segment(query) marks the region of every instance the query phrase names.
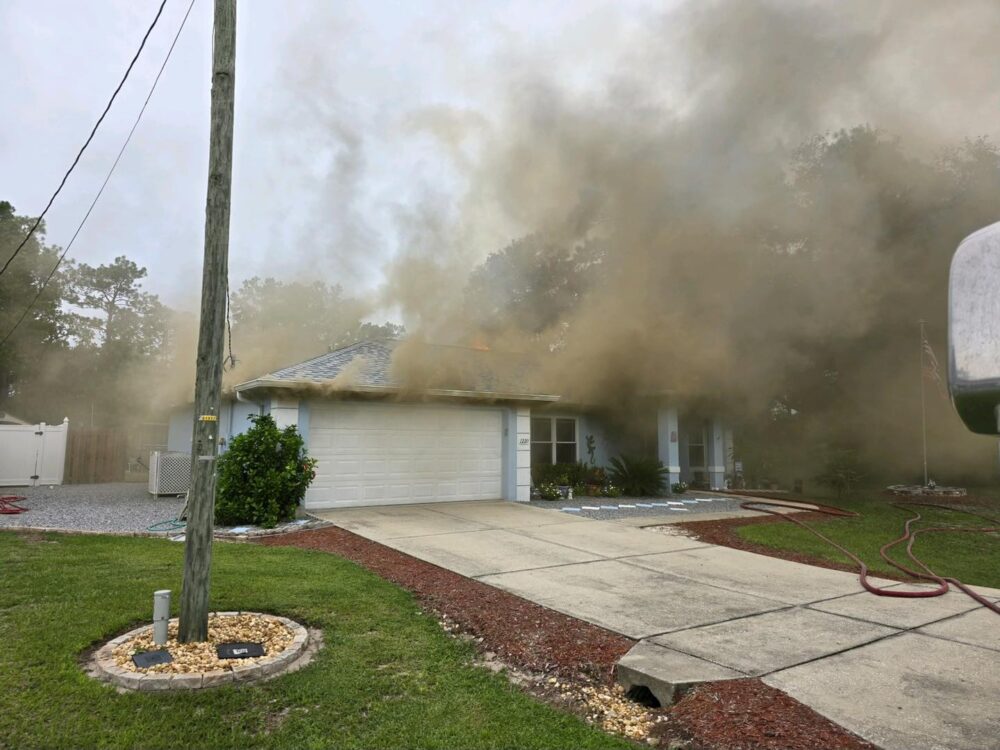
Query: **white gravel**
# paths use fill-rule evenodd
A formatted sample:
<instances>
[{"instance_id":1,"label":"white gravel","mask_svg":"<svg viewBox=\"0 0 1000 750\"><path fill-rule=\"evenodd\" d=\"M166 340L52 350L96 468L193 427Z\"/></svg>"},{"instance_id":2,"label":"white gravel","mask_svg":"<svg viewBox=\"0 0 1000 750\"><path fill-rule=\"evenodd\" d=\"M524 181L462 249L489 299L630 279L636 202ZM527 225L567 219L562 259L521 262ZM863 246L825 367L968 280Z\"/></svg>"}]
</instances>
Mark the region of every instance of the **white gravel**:
<instances>
[{"instance_id":1,"label":"white gravel","mask_svg":"<svg viewBox=\"0 0 1000 750\"><path fill-rule=\"evenodd\" d=\"M159 522L176 518L183 506L183 498L168 496L154 497L149 494L145 483L115 483L27 487L0 487L0 495L16 495L25 497L18 505L28 508L27 512L15 515L0 514L0 527L36 527L66 530L123 533L146 532L149 526Z\"/></svg>"}]
</instances>

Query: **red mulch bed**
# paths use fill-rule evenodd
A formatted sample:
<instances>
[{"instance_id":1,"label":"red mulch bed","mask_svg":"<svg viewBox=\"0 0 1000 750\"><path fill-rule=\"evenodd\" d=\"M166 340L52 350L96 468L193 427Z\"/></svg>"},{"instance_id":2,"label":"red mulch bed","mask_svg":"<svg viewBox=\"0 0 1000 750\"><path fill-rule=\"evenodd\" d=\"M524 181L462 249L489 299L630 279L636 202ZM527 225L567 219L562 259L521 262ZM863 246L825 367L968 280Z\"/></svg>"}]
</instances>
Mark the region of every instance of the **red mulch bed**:
<instances>
[{"instance_id":1,"label":"red mulch bed","mask_svg":"<svg viewBox=\"0 0 1000 750\"><path fill-rule=\"evenodd\" d=\"M635 644L633 640L551 610L495 588L438 567L334 526L259 539L266 546L291 546L334 553L361 565L382 577L412 592L425 607L457 625L461 631L477 638L482 649L493 652L504 663L516 669L587 681L593 677L610 684L615 663ZM785 694L754 679L703 684L692 691L673 707L652 710L667 719L656 724L650 737L666 748L681 735L687 740L679 746L692 750L876 750L870 745ZM534 693L546 698L544 685ZM750 522L771 522L765 517Z\"/></svg>"},{"instance_id":2,"label":"red mulch bed","mask_svg":"<svg viewBox=\"0 0 1000 750\"><path fill-rule=\"evenodd\" d=\"M423 605L459 625L463 631L482 640L483 647L493 652L503 661L527 671L557 674L568 678L582 673L610 683L615 663L635 644L633 640L546 608L506 592L420 560L337 527L326 528L263 538L260 543L269 546L286 545L334 553L357 563L386 579L414 593Z\"/></svg>"},{"instance_id":3,"label":"red mulch bed","mask_svg":"<svg viewBox=\"0 0 1000 750\"><path fill-rule=\"evenodd\" d=\"M875 746L848 732L782 692L756 679L745 679L705 684L695 687L670 710L674 722L699 741L710 747L728 750L878 750Z\"/></svg>"}]
</instances>

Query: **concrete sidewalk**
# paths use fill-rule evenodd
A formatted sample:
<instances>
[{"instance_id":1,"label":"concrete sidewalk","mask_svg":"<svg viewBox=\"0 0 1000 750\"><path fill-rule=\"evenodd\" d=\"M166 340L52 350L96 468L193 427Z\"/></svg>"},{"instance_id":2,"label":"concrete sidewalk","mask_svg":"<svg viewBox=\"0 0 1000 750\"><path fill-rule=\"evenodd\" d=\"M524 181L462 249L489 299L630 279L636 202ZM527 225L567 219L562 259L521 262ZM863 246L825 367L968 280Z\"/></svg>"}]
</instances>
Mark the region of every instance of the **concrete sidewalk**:
<instances>
[{"instance_id":1,"label":"concrete sidewalk","mask_svg":"<svg viewBox=\"0 0 1000 750\"><path fill-rule=\"evenodd\" d=\"M1000 733L1000 619L960 593L924 599L895 599L864 593L854 575L700 543L683 535L504 502L464 502L335 510L316 514L351 531L411 555L641 641L621 662L619 671L626 683L647 685L665 702L689 685L700 681L758 676L845 727L888 750L976 750L998 746ZM1000 590L983 591L1000 600Z\"/></svg>"}]
</instances>

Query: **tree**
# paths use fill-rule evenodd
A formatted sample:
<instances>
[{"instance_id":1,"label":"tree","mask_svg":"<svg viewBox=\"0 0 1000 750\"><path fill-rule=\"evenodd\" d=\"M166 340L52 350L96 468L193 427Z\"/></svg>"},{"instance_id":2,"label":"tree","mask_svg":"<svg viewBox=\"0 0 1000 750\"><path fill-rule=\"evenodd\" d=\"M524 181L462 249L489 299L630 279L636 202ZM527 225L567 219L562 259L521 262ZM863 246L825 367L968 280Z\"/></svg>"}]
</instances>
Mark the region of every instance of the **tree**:
<instances>
[{"instance_id":1,"label":"tree","mask_svg":"<svg viewBox=\"0 0 1000 750\"><path fill-rule=\"evenodd\" d=\"M0 346L0 408L16 413L22 411L31 418L34 404L26 388L40 373L48 356L54 351L64 351L68 318L61 308L66 276L60 271L54 275L9 340ZM6 337L32 302L58 261L60 248L44 244L45 228L43 223L25 246L0 280L0 337ZM0 258L7 259L35 221L32 217L18 216L10 202L0 201Z\"/></svg>"},{"instance_id":2,"label":"tree","mask_svg":"<svg viewBox=\"0 0 1000 750\"><path fill-rule=\"evenodd\" d=\"M562 243L534 234L516 240L502 250L492 254L471 274L466 291L466 308L470 318L485 332L514 330L529 334L539 334L561 321L565 321L580 300L596 282L605 256L602 248L594 242Z\"/></svg>"},{"instance_id":3,"label":"tree","mask_svg":"<svg viewBox=\"0 0 1000 750\"><path fill-rule=\"evenodd\" d=\"M157 296L141 290L141 281L148 275L146 270L124 256L117 256L112 264L94 267L84 263L77 264L68 271L69 288L68 301L78 307L98 314L77 316L74 331L81 344L97 346L109 357L122 361L154 355L161 349L166 329L164 308Z\"/></svg>"},{"instance_id":4,"label":"tree","mask_svg":"<svg viewBox=\"0 0 1000 750\"><path fill-rule=\"evenodd\" d=\"M239 361L243 372L268 370L329 351L365 338L401 336L403 327L390 323L376 324L363 320L368 308L361 301L346 296L339 285L329 285L322 281L306 282L287 282L269 278L254 277L245 281L232 295L232 318L235 355Z\"/></svg>"}]
</instances>

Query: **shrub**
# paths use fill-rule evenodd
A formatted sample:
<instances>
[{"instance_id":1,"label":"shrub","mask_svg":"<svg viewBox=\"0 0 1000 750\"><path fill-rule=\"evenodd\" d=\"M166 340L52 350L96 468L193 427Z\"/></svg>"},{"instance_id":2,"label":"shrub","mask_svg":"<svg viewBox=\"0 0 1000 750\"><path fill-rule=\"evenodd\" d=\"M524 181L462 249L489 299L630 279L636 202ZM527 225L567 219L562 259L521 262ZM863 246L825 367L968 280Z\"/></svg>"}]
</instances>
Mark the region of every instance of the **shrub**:
<instances>
[{"instance_id":1,"label":"shrub","mask_svg":"<svg viewBox=\"0 0 1000 750\"><path fill-rule=\"evenodd\" d=\"M658 459L645 457L632 457L621 456L611 459L611 465L608 474L612 484L620 488L625 495L634 496L650 496L660 494L665 487L668 471Z\"/></svg>"},{"instance_id":2,"label":"shrub","mask_svg":"<svg viewBox=\"0 0 1000 750\"><path fill-rule=\"evenodd\" d=\"M826 453L823 472L814 479L820 483L836 490L839 499L845 496L851 496L857 486L865 477L863 467L858 458L857 451L852 448L828 447Z\"/></svg>"},{"instance_id":3,"label":"shrub","mask_svg":"<svg viewBox=\"0 0 1000 750\"><path fill-rule=\"evenodd\" d=\"M681 494L687 491L688 487L688 484L684 482L676 482L671 487L672 492L677 494Z\"/></svg>"},{"instance_id":4,"label":"shrub","mask_svg":"<svg viewBox=\"0 0 1000 750\"><path fill-rule=\"evenodd\" d=\"M562 486L576 486L590 483L590 476L596 470L584 463L563 463L550 465L540 465L532 468L536 485L544 483L551 483Z\"/></svg>"},{"instance_id":5,"label":"shrub","mask_svg":"<svg viewBox=\"0 0 1000 750\"><path fill-rule=\"evenodd\" d=\"M611 498L617 498L622 495L622 491L616 486L612 484L608 484L601 488L601 496Z\"/></svg>"},{"instance_id":6,"label":"shrub","mask_svg":"<svg viewBox=\"0 0 1000 750\"><path fill-rule=\"evenodd\" d=\"M307 457L303 440L293 425L280 430L270 415L251 416L252 425L247 431L233 438L228 449L218 460L218 475L215 512L216 523L223 525L252 524L268 528L274 527L278 522L293 518L296 510L315 474L315 460Z\"/></svg>"},{"instance_id":7,"label":"shrub","mask_svg":"<svg viewBox=\"0 0 1000 750\"><path fill-rule=\"evenodd\" d=\"M544 482L537 486L540 499L553 501L562 499L562 494L557 485L550 482Z\"/></svg>"}]
</instances>

